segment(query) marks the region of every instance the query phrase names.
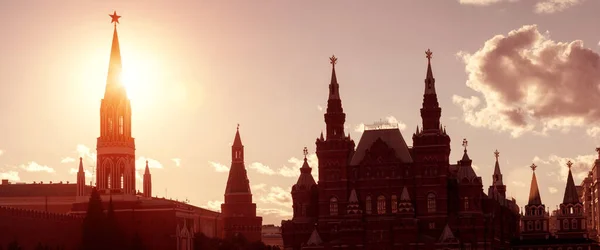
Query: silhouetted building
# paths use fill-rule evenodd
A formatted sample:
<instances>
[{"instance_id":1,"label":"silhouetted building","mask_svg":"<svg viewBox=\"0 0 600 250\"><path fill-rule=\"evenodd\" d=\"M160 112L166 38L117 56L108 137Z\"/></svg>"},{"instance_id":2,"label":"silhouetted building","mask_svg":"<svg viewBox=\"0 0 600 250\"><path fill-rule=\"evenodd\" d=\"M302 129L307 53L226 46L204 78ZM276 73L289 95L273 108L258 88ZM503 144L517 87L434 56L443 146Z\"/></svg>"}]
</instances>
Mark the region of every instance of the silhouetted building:
<instances>
[{"instance_id":1,"label":"silhouetted building","mask_svg":"<svg viewBox=\"0 0 600 250\"><path fill-rule=\"evenodd\" d=\"M531 167L533 171L528 204L525 207L525 214L522 218L521 225L521 233L519 238L514 240L510 249L562 249L567 250L600 249L597 242L589 238L587 226L582 204L579 199L579 195L575 186L571 170L572 163L569 161L567 164L569 168L568 176L563 201L560 205L555 217L556 223L556 233L552 234L549 227L549 214L546 210L545 206L542 202L535 173L536 165L533 163Z\"/></svg>"},{"instance_id":2,"label":"silhouetted building","mask_svg":"<svg viewBox=\"0 0 600 250\"><path fill-rule=\"evenodd\" d=\"M97 151L96 186L106 211L110 200L114 209L117 226L122 231L126 245L138 234L146 249L163 250L167 249L188 250L193 249L193 238L196 233L202 233L209 237L223 237L222 217L216 212L190 205L184 202L161 198L152 197L151 173L147 161L143 178L143 194L136 190L135 153L135 145L131 127L131 107L125 88L120 79L122 64L117 29L115 23L106 87L100 110L100 135L97 140ZM4 180L0 186L0 206L6 206L40 210L45 212L35 212L19 209L0 210L0 245L5 245L14 239L38 240L43 244L49 243L51 248L58 241L64 242L65 249L76 249L80 242L81 220L77 219L86 215L92 186L85 185L85 176L82 159L80 158L76 184L11 184ZM17 229L5 234L4 228L13 228L9 223L19 223ZM119 16L114 13L111 17L118 23ZM64 214L56 215L46 211L52 211ZM260 241L260 221L257 232ZM38 233L38 226L44 230ZM41 234L33 237L31 233Z\"/></svg>"},{"instance_id":3,"label":"silhouetted building","mask_svg":"<svg viewBox=\"0 0 600 250\"><path fill-rule=\"evenodd\" d=\"M227 182L224 196L225 200L221 207L223 218L224 234L227 239L238 234L242 235L250 242L261 241L262 217L256 216L256 204L252 202L252 195L246 169L244 163L244 147L241 140L238 126L232 147L232 161Z\"/></svg>"},{"instance_id":4,"label":"silhouetted building","mask_svg":"<svg viewBox=\"0 0 600 250\"><path fill-rule=\"evenodd\" d=\"M332 72L327 109L325 114L326 132L316 139L316 152L318 159L319 180L317 184L310 174L312 170L305 159L298 181L292 188L294 214L292 219L281 223L285 249L327 249L338 248L361 249L471 249L507 248L511 239L517 235L519 215L514 199L509 200L505 198L506 188L503 184L499 163L496 164L489 196L484 193L481 178L473 171L472 162L467 153L467 141L463 140L464 151L462 159L455 164L450 164L450 138L444 126L440 125L441 109L439 105L430 61L431 53L428 49L427 54L428 61L421 112L422 126L412 135L413 147L409 147L398 127L382 123L366 127L356 148L353 140L344 132L345 114L343 110L335 68L337 58L331 56Z\"/></svg>"}]
</instances>

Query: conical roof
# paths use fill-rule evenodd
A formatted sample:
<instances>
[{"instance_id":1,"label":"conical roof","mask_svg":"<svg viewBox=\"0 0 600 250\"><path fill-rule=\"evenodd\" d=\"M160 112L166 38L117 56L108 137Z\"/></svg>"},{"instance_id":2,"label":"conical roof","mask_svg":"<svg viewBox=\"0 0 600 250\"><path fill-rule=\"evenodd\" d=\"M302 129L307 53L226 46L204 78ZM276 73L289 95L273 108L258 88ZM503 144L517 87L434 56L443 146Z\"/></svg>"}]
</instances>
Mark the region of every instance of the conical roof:
<instances>
[{"instance_id":1,"label":"conical roof","mask_svg":"<svg viewBox=\"0 0 600 250\"><path fill-rule=\"evenodd\" d=\"M105 93L105 98L112 96L116 97L119 96L126 96L126 91L121 79L122 69L122 60L121 58L119 41L117 29L115 23L113 34L109 63L107 78ZM113 92L117 92L116 94Z\"/></svg>"},{"instance_id":2,"label":"conical roof","mask_svg":"<svg viewBox=\"0 0 600 250\"><path fill-rule=\"evenodd\" d=\"M448 224L447 223L443 230L440 236L439 241L440 242L450 242L456 240L456 239Z\"/></svg>"},{"instance_id":3,"label":"conical roof","mask_svg":"<svg viewBox=\"0 0 600 250\"><path fill-rule=\"evenodd\" d=\"M535 172L535 168L536 168L535 164L532 165L533 173L530 188L529 200L528 205L541 205L542 203Z\"/></svg>"},{"instance_id":4,"label":"conical roof","mask_svg":"<svg viewBox=\"0 0 600 250\"><path fill-rule=\"evenodd\" d=\"M574 183L573 176L572 177L571 167L572 163L570 161L567 163L569 167L567 182L565 189L564 197L563 200L563 204L571 204L580 203L576 187Z\"/></svg>"},{"instance_id":5,"label":"conical roof","mask_svg":"<svg viewBox=\"0 0 600 250\"><path fill-rule=\"evenodd\" d=\"M145 172L144 175L150 175L149 164L148 165L148 160L146 160Z\"/></svg>"},{"instance_id":6,"label":"conical roof","mask_svg":"<svg viewBox=\"0 0 600 250\"><path fill-rule=\"evenodd\" d=\"M426 56L428 60L427 72L426 74L425 85L425 89L424 94L427 95L432 94L436 94L435 85L435 79L433 76L431 64L432 52L428 49L426 52Z\"/></svg>"},{"instance_id":7,"label":"conical roof","mask_svg":"<svg viewBox=\"0 0 600 250\"><path fill-rule=\"evenodd\" d=\"M82 173L84 172L82 160L82 157L80 157L79 168L78 167L78 172Z\"/></svg>"},{"instance_id":8,"label":"conical roof","mask_svg":"<svg viewBox=\"0 0 600 250\"><path fill-rule=\"evenodd\" d=\"M308 189L313 186L316 185L314 178L311 173L312 172L312 168L308 164L306 156L305 156L303 165L300 169L300 173L301 172L296 184L296 188L298 188L302 187Z\"/></svg>"}]
</instances>

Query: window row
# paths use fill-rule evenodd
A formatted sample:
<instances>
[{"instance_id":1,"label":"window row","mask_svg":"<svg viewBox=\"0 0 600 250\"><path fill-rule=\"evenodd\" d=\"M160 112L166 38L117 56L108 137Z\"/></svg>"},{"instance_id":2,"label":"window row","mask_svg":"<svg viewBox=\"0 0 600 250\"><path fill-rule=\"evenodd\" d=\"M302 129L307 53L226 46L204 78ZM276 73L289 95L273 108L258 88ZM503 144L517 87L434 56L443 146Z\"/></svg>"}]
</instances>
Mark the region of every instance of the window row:
<instances>
[{"instance_id":1,"label":"window row","mask_svg":"<svg viewBox=\"0 0 600 250\"><path fill-rule=\"evenodd\" d=\"M387 214L386 197L382 195L377 197L376 210L376 214ZM427 196L427 211L431 213L436 212L436 195L430 192ZM331 197L329 205L329 211L332 216L338 215L339 211L338 206L338 199L335 197ZM365 199L365 211L368 215L373 213L373 202L371 196L367 196ZM391 198L390 209L391 207L391 213L398 213L398 198L396 195L392 195ZM468 209L469 205L468 201L468 197L465 197L465 209Z\"/></svg>"}]
</instances>

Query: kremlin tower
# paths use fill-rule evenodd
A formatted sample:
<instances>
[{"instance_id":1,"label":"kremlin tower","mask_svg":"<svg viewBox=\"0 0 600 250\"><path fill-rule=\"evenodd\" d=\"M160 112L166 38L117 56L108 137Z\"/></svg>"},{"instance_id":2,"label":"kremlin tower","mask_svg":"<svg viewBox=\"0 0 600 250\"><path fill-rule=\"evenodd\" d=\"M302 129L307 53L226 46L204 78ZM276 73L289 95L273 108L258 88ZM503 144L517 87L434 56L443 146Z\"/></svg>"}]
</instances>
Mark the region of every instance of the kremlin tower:
<instances>
[{"instance_id":1,"label":"kremlin tower","mask_svg":"<svg viewBox=\"0 0 600 250\"><path fill-rule=\"evenodd\" d=\"M244 147L242 143L239 131L239 124L238 126L232 147L232 161L226 186L225 195L225 201L221 206L223 218L225 238L229 238L233 236L241 235L250 242L261 241L262 217L256 217L256 204L252 202L252 195L246 169L244 162Z\"/></svg>"}]
</instances>

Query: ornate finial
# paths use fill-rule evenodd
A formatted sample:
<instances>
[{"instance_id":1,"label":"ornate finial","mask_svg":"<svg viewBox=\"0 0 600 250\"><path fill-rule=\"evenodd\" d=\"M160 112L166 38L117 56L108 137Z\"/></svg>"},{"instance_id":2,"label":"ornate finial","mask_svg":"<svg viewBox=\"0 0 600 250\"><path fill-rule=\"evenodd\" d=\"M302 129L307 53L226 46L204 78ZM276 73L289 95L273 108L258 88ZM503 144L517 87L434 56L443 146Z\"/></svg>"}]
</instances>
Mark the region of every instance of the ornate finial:
<instances>
[{"instance_id":1,"label":"ornate finial","mask_svg":"<svg viewBox=\"0 0 600 250\"><path fill-rule=\"evenodd\" d=\"M426 56L426 57L428 60L429 61L431 60L433 52L432 54L432 51L429 49L425 52Z\"/></svg>"},{"instance_id":2,"label":"ornate finial","mask_svg":"<svg viewBox=\"0 0 600 250\"><path fill-rule=\"evenodd\" d=\"M238 122L236 130L237 129L239 132L239 128L240 124Z\"/></svg>"},{"instance_id":3,"label":"ornate finial","mask_svg":"<svg viewBox=\"0 0 600 250\"><path fill-rule=\"evenodd\" d=\"M119 18L122 16L117 15L116 11L114 11L113 14L109 14L110 17L112 18L111 23L115 23L115 27L119 22Z\"/></svg>"},{"instance_id":4,"label":"ornate finial","mask_svg":"<svg viewBox=\"0 0 600 250\"><path fill-rule=\"evenodd\" d=\"M570 170L573 164L570 160L566 163L568 167Z\"/></svg>"},{"instance_id":5,"label":"ornate finial","mask_svg":"<svg viewBox=\"0 0 600 250\"><path fill-rule=\"evenodd\" d=\"M303 152L305 160L306 159L308 154L308 152L307 147L304 147Z\"/></svg>"},{"instance_id":6,"label":"ornate finial","mask_svg":"<svg viewBox=\"0 0 600 250\"><path fill-rule=\"evenodd\" d=\"M329 58L330 60L330 62L334 67L336 63L337 65L337 60L339 59L334 56L336 55L331 55L333 56Z\"/></svg>"},{"instance_id":7,"label":"ornate finial","mask_svg":"<svg viewBox=\"0 0 600 250\"><path fill-rule=\"evenodd\" d=\"M462 142L462 145L464 148L465 153L467 150L468 142L466 138L464 138Z\"/></svg>"},{"instance_id":8,"label":"ornate finial","mask_svg":"<svg viewBox=\"0 0 600 250\"><path fill-rule=\"evenodd\" d=\"M496 157L496 161L498 161L499 155L500 154L498 150L496 149L494 153L495 157Z\"/></svg>"},{"instance_id":9,"label":"ornate finial","mask_svg":"<svg viewBox=\"0 0 600 250\"><path fill-rule=\"evenodd\" d=\"M529 167L534 171L535 171L537 167L534 163Z\"/></svg>"}]
</instances>

